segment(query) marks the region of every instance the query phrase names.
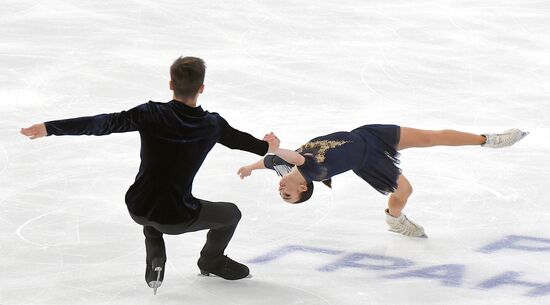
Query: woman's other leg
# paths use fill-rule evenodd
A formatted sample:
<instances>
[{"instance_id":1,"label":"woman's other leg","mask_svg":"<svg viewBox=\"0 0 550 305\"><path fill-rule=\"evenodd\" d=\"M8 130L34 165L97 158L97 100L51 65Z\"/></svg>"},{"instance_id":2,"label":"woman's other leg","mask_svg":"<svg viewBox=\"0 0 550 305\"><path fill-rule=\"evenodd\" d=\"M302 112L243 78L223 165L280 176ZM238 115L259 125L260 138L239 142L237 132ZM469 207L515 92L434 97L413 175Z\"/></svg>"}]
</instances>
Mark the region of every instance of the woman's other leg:
<instances>
[{"instance_id":1,"label":"woman's other leg","mask_svg":"<svg viewBox=\"0 0 550 305\"><path fill-rule=\"evenodd\" d=\"M408 199L412 193L412 187L406 178L402 174L398 178L398 186L395 192L390 195L388 202L388 209L386 209L386 221L389 226L391 231L408 236L419 237L427 237L424 231L423 227L409 220L402 211L406 204Z\"/></svg>"},{"instance_id":2,"label":"woman's other leg","mask_svg":"<svg viewBox=\"0 0 550 305\"><path fill-rule=\"evenodd\" d=\"M390 194L388 201L388 211L391 216L396 217L401 216L401 212L404 208L409 198L412 193L412 187L409 181L402 175L400 175L397 182L398 186L395 192Z\"/></svg>"}]
</instances>

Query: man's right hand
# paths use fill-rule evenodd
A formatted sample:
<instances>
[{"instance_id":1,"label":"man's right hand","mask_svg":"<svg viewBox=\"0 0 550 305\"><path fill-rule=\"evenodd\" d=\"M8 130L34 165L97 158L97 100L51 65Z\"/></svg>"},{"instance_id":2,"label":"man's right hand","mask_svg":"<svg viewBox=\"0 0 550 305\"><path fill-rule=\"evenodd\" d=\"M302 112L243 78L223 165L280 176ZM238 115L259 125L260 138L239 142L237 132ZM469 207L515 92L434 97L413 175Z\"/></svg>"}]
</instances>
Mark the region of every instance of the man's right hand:
<instances>
[{"instance_id":1,"label":"man's right hand","mask_svg":"<svg viewBox=\"0 0 550 305\"><path fill-rule=\"evenodd\" d=\"M265 135L263 139L265 141L269 143L268 153L274 153L274 151L278 149L280 144L280 139L272 132L270 133Z\"/></svg>"},{"instance_id":2,"label":"man's right hand","mask_svg":"<svg viewBox=\"0 0 550 305\"><path fill-rule=\"evenodd\" d=\"M47 131L44 123L38 123L40 124L35 124L27 128L21 128L20 133L25 136L29 137L32 140L42 137L47 136Z\"/></svg>"}]
</instances>

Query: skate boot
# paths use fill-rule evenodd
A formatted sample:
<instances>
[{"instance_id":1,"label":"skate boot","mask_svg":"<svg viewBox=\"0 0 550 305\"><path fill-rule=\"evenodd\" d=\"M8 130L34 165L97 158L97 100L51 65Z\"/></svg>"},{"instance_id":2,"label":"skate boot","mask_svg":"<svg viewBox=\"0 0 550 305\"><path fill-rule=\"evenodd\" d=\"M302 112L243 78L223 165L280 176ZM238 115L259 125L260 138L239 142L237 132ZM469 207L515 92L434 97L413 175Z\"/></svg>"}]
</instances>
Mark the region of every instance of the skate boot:
<instances>
[{"instance_id":1,"label":"skate boot","mask_svg":"<svg viewBox=\"0 0 550 305\"><path fill-rule=\"evenodd\" d=\"M158 258L154 258L151 263L147 263L146 265L145 280L149 287L154 289L154 295L156 295L157 289L161 286L164 276L166 259Z\"/></svg>"},{"instance_id":2,"label":"skate boot","mask_svg":"<svg viewBox=\"0 0 550 305\"><path fill-rule=\"evenodd\" d=\"M514 144L522 139L530 133L524 132L518 129L510 129L498 134L481 134L486 137L486 143L480 145L484 147L496 148L500 148L510 146Z\"/></svg>"},{"instance_id":3,"label":"skate boot","mask_svg":"<svg viewBox=\"0 0 550 305\"><path fill-rule=\"evenodd\" d=\"M199 258L197 264L199 268L202 275L209 276L210 274L214 274L227 280L238 280L243 278L248 277L250 272L248 267L233 260L226 256L222 256L214 259Z\"/></svg>"},{"instance_id":4,"label":"skate boot","mask_svg":"<svg viewBox=\"0 0 550 305\"><path fill-rule=\"evenodd\" d=\"M154 289L154 295L156 295L157 289L161 286L164 276L165 271L166 255L165 244L161 232L149 226L144 226L143 232L145 236L146 256L146 263L145 280L148 286Z\"/></svg>"},{"instance_id":5,"label":"skate boot","mask_svg":"<svg viewBox=\"0 0 550 305\"><path fill-rule=\"evenodd\" d=\"M411 221L407 218L405 214L401 213L401 215L396 218L389 214L389 210L387 209L385 210L386 218L385 216L386 222L390 227L389 231L399 233L407 236L427 238L427 236L424 231L423 227Z\"/></svg>"}]
</instances>

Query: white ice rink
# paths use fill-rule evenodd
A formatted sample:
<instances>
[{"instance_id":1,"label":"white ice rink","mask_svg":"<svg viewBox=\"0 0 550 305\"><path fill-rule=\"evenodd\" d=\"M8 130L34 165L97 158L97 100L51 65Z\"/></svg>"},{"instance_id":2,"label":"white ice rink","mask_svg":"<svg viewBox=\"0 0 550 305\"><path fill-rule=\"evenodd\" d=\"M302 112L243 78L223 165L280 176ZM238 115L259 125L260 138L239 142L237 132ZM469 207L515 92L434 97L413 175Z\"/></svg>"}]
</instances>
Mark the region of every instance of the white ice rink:
<instances>
[{"instance_id":1,"label":"white ice rink","mask_svg":"<svg viewBox=\"0 0 550 305\"><path fill-rule=\"evenodd\" d=\"M550 304L550 155L550 2L545 0L474 0L208 1L67 1L0 0L0 305L163 304L369 305L440 304ZM498 150L477 147L414 149L402 151L401 166L416 190L404 212L425 227L430 239L413 239L388 232L383 216L387 199L350 172L334 178L332 191L319 184L311 202L294 206L283 203L276 193L277 178L272 171L258 172L242 182L235 173L240 166L258 159L255 155L216 146L196 177L193 195L207 200L236 202L244 215L226 253L249 266L254 277L234 282L199 276L196 261L207 231L166 237L168 260L165 280L156 297L143 281L145 254L141 229L128 217L123 196L133 181L139 162L139 135L134 133L95 137L52 137L31 141L18 134L19 128L43 121L121 111L151 100L167 102L171 97L168 85L170 63L180 55L200 56L207 62L206 90L198 102L207 110L219 112L235 127L259 137L272 130L282 138L282 146L293 149L313 137L335 131L351 129L367 123L390 123L419 128L452 128L472 132L497 132L516 126L532 133L514 147Z\"/></svg>"}]
</instances>

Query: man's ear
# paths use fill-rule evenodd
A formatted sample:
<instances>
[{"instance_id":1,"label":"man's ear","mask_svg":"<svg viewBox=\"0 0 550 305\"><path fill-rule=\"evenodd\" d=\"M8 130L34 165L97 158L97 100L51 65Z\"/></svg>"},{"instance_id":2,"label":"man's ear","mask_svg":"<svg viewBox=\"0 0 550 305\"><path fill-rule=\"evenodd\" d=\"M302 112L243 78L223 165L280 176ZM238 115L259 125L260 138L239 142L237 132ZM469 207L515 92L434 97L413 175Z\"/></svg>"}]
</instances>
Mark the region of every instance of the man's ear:
<instances>
[{"instance_id":1,"label":"man's ear","mask_svg":"<svg viewBox=\"0 0 550 305\"><path fill-rule=\"evenodd\" d=\"M307 191L308 188L306 184L300 184L299 189L300 192L304 192Z\"/></svg>"},{"instance_id":2,"label":"man's ear","mask_svg":"<svg viewBox=\"0 0 550 305\"><path fill-rule=\"evenodd\" d=\"M203 93L205 87L204 83L203 85L200 86L202 87L200 87L198 92L201 94Z\"/></svg>"},{"instance_id":3,"label":"man's ear","mask_svg":"<svg viewBox=\"0 0 550 305\"><path fill-rule=\"evenodd\" d=\"M174 90L172 81L170 79L169 84L170 91L171 89L173 91Z\"/></svg>"}]
</instances>

